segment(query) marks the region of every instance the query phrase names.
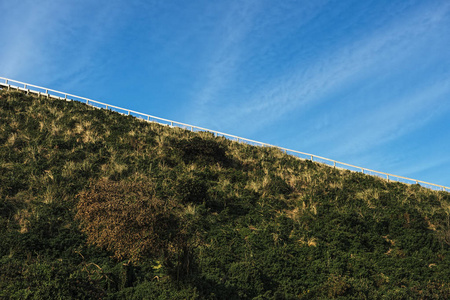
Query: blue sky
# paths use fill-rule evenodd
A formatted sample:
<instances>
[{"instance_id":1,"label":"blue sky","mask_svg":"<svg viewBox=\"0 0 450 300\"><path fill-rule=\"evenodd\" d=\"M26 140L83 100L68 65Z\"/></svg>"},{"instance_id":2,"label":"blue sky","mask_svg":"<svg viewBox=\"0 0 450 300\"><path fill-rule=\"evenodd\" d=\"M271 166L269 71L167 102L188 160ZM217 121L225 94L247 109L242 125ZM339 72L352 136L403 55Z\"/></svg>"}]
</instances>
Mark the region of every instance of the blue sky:
<instances>
[{"instance_id":1,"label":"blue sky","mask_svg":"<svg viewBox=\"0 0 450 300\"><path fill-rule=\"evenodd\" d=\"M2 31L0 46L0 76L6 77L71 93L166 118L212 129L369 168L439 184L450 186L450 2L446 0L306 1L219 1L78 1L24 0L15 2L0 0L0 27Z\"/></svg>"}]
</instances>

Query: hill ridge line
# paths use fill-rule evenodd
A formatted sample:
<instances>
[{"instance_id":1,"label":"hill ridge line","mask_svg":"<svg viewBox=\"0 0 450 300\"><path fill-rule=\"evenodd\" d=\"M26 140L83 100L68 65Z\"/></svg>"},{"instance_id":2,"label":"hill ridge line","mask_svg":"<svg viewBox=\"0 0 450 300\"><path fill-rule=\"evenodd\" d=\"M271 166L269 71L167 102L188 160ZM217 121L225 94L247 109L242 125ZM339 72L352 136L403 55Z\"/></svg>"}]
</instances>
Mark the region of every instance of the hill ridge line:
<instances>
[{"instance_id":1,"label":"hill ridge line","mask_svg":"<svg viewBox=\"0 0 450 300\"><path fill-rule=\"evenodd\" d=\"M164 125L168 125L172 127L178 127L193 131L204 131L213 133L216 136L222 136L234 140L252 145L275 148L300 159L309 160L327 165L333 167L353 171L360 172L364 174L378 177L390 181L394 181L406 184L419 184L424 187L434 190L440 190L450 192L450 187L445 186L397 175L391 174L353 165L327 158L308 153L277 146L245 138L213 130L197 126L158 117L109 104L67 93L18 81L4 77L0 77L4 82L0 82L0 88L14 89L22 92L31 93L50 98L62 100L83 102L88 105L97 108L115 111L122 114L130 115L148 122L155 122Z\"/></svg>"}]
</instances>

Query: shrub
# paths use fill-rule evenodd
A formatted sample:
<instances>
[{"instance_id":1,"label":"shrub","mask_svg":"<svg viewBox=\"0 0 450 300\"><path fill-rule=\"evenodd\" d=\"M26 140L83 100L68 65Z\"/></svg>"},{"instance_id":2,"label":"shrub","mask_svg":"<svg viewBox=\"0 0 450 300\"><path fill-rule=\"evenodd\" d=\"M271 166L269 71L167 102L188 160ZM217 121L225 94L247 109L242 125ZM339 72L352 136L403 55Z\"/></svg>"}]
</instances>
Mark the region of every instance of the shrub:
<instances>
[{"instance_id":1,"label":"shrub","mask_svg":"<svg viewBox=\"0 0 450 300\"><path fill-rule=\"evenodd\" d=\"M173 146L181 151L181 157L185 163L200 162L203 164L213 164L218 163L227 164L228 160L226 154L226 147L217 141L212 139L204 139L198 136L189 139L173 140L172 143Z\"/></svg>"},{"instance_id":2,"label":"shrub","mask_svg":"<svg viewBox=\"0 0 450 300\"><path fill-rule=\"evenodd\" d=\"M105 180L101 180L92 184L85 190L78 194L79 202L77 206L77 217L80 221L82 231L87 234L88 242L107 249L113 252L115 257L119 259L127 258L133 261L137 261L147 256L169 256L179 251L182 246L182 232L179 219L174 213L175 205L172 201L159 199L155 197L152 183L147 181L135 182L116 182Z\"/></svg>"}]
</instances>

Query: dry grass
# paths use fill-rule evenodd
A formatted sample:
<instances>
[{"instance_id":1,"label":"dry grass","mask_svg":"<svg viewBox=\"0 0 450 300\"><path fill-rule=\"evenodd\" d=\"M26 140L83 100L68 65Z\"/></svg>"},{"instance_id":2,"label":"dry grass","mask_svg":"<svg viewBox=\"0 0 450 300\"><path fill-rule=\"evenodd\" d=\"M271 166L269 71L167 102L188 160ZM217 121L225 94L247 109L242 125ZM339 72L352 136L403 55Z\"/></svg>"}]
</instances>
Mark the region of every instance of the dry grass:
<instances>
[{"instance_id":1,"label":"dry grass","mask_svg":"<svg viewBox=\"0 0 450 300\"><path fill-rule=\"evenodd\" d=\"M99 140L101 139L95 130L90 130L88 129L84 131L82 137L82 141L85 143L94 143Z\"/></svg>"},{"instance_id":2,"label":"dry grass","mask_svg":"<svg viewBox=\"0 0 450 300\"><path fill-rule=\"evenodd\" d=\"M66 162L62 169L61 175L65 178L70 178L74 176L75 172L78 168L77 164L76 163L72 161L67 161L69 162Z\"/></svg>"},{"instance_id":3,"label":"dry grass","mask_svg":"<svg viewBox=\"0 0 450 300\"><path fill-rule=\"evenodd\" d=\"M10 134L5 144L7 146L13 147L16 143L18 140L18 135L17 133L13 133L11 134Z\"/></svg>"},{"instance_id":4,"label":"dry grass","mask_svg":"<svg viewBox=\"0 0 450 300\"><path fill-rule=\"evenodd\" d=\"M318 243L318 239L314 237L304 238L306 237L304 237L298 240L297 239L297 243L301 245L301 246L316 247Z\"/></svg>"},{"instance_id":5,"label":"dry grass","mask_svg":"<svg viewBox=\"0 0 450 300\"><path fill-rule=\"evenodd\" d=\"M184 214L187 215L195 216L197 214L197 210L195 205L188 204L185 208L184 210Z\"/></svg>"},{"instance_id":6,"label":"dry grass","mask_svg":"<svg viewBox=\"0 0 450 300\"><path fill-rule=\"evenodd\" d=\"M27 208L23 209L18 210L14 216L13 220L16 221L19 226L19 232L23 234L28 232L29 230L30 223L29 219L31 216L31 214Z\"/></svg>"},{"instance_id":7,"label":"dry grass","mask_svg":"<svg viewBox=\"0 0 450 300\"><path fill-rule=\"evenodd\" d=\"M373 189L371 188L355 193L356 199L364 200L367 204L368 207L372 209L376 208L377 207L373 204L373 200L378 200L379 198L379 192L377 189Z\"/></svg>"}]
</instances>

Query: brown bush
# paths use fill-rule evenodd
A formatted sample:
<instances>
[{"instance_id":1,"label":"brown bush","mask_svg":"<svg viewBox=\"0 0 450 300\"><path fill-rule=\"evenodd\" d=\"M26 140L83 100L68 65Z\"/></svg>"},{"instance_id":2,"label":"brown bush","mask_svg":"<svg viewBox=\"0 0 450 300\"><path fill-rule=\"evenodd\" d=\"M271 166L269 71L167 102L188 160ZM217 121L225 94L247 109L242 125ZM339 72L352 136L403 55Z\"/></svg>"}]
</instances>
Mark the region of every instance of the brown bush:
<instances>
[{"instance_id":1,"label":"brown bush","mask_svg":"<svg viewBox=\"0 0 450 300\"><path fill-rule=\"evenodd\" d=\"M90 185L89 189L78 194L79 202L77 206L77 213L76 218L80 220L81 230L87 234L88 242L114 252L114 256L119 259L127 258L131 260L136 261L148 256L169 256L180 250L182 246L182 234L179 220L174 213L175 205L172 201L158 199L154 195L154 190L151 182L116 182L105 180L101 180Z\"/></svg>"}]
</instances>

